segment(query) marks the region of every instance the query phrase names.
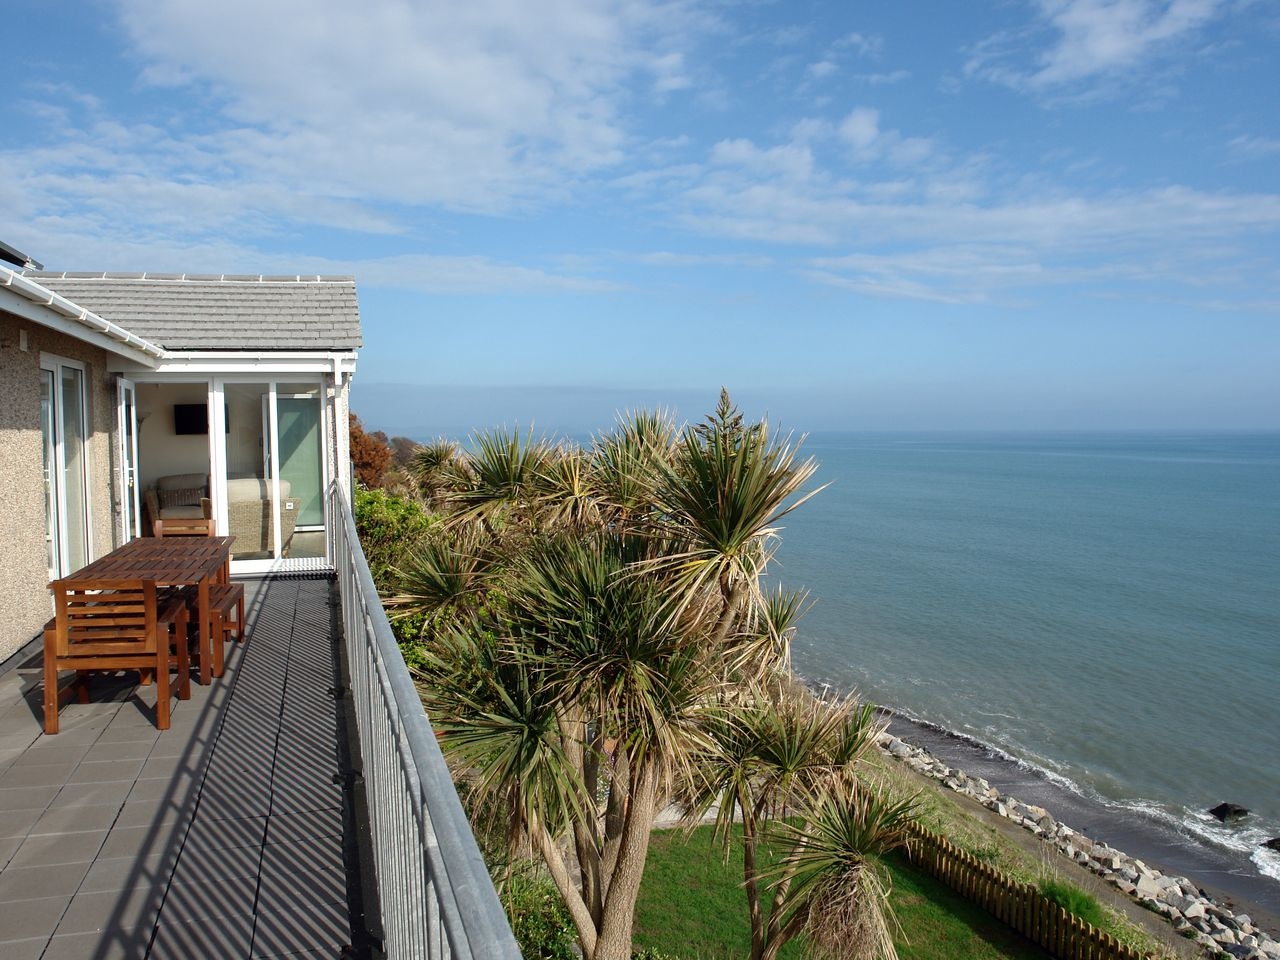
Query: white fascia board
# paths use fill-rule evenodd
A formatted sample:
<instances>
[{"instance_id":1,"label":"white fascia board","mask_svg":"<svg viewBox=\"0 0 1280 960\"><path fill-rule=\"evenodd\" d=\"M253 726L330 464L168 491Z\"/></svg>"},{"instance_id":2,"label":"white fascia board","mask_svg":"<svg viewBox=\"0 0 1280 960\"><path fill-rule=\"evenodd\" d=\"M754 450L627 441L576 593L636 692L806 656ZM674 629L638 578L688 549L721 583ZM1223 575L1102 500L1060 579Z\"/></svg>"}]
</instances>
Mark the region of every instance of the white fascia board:
<instances>
[{"instance_id":1,"label":"white fascia board","mask_svg":"<svg viewBox=\"0 0 1280 960\"><path fill-rule=\"evenodd\" d=\"M336 356L344 371L354 371L356 355L313 352L254 352L170 351L155 368L156 372L180 374L242 374L295 373L333 373Z\"/></svg>"},{"instance_id":2,"label":"white fascia board","mask_svg":"<svg viewBox=\"0 0 1280 960\"><path fill-rule=\"evenodd\" d=\"M88 312L72 313L69 306L59 310L54 307L71 303L63 298L52 301L33 300L13 284L5 283L0 275L0 309L28 321L66 335L131 361L144 368L155 369L160 359L144 348L149 346L159 354L159 349ZM99 321L103 326L91 323L90 319ZM131 339L123 339L121 335L126 335Z\"/></svg>"}]
</instances>

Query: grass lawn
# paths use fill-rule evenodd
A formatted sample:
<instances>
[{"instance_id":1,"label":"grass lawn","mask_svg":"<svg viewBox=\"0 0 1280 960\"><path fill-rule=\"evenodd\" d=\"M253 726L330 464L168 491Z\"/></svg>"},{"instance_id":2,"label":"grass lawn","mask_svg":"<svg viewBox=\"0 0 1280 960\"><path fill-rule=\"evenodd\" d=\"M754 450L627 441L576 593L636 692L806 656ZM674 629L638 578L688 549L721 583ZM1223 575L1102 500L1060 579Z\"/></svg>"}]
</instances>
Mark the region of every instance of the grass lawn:
<instances>
[{"instance_id":1,"label":"grass lawn","mask_svg":"<svg viewBox=\"0 0 1280 960\"><path fill-rule=\"evenodd\" d=\"M681 960L737 960L749 956L750 938L745 896L741 888L742 862L739 844L727 863L709 825L696 830L687 841L681 832L665 831L654 834L636 914L635 948L654 948ZM961 899L942 885L895 860L890 863L893 887L892 902L903 931L896 940L901 960L1043 960L1048 956L978 908ZM797 940L782 951L783 960L797 960L802 954Z\"/></svg>"}]
</instances>

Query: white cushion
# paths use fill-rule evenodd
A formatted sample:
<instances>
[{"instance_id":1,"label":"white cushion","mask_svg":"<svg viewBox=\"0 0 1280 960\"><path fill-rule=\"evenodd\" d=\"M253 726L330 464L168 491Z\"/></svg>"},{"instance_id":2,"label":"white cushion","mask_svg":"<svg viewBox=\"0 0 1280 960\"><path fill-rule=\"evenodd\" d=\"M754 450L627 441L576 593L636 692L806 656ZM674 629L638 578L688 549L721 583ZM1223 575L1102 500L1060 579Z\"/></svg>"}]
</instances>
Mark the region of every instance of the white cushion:
<instances>
[{"instance_id":1,"label":"white cushion","mask_svg":"<svg viewBox=\"0 0 1280 960\"><path fill-rule=\"evenodd\" d=\"M199 505L184 505L178 506L163 507L160 511L160 519L202 519L204 516L202 507Z\"/></svg>"},{"instance_id":2,"label":"white cushion","mask_svg":"<svg viewBox=\"0 0 1280 960\"><path fill-rule=\"evenodd\" d=\"M240 478L227 481L227 496L228 502L237 502L268 499L271 494L271 483L268 479L256 478ZM290 489L289 481L280 480L280 497L288 496Z\"/></svg>"}]
</instances>

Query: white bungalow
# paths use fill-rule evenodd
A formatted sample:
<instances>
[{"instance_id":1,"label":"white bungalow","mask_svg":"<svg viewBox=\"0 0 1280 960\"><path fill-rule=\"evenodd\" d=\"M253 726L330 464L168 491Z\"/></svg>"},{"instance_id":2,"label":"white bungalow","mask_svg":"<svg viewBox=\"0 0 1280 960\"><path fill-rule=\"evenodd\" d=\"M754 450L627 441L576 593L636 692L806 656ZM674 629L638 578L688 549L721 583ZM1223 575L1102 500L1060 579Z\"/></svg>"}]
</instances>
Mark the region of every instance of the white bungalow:
<instances>
[{"instance_id":1,"label":"white bungalow","mask_svg":"<svg viewBox=\"0 0 1280 960\"><path fill-rule=\"evenodd\" d=\"M232 573L301 572L333 569L333 546L324 490L335 479L350 493L347 393L361 342L355 282L351 277L76 273L0 268L0 605L0 663L31 640L51 613L47 581L74 570L132 537L148 535L154 519L183 515L212 516L220 534L233 534ZM1 244L0 257L21 268L27 259Z\"/></svg>"}]
</instances>

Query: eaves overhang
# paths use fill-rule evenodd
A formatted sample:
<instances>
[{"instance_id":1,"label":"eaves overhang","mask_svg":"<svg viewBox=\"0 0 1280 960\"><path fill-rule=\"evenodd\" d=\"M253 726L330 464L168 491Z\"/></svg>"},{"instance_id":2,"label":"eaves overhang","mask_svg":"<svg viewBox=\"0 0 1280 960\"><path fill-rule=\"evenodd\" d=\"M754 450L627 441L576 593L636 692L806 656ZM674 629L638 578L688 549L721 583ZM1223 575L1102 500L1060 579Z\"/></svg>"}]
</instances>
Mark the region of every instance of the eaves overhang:
<instances>
[{"instance_id":1,"label":"eaves overhang","mask_svg":"<svg viewBox=\"0 0 1280 960\"><path fill-rule=\"evenodd\" d=\"M0 265L0 308L22 318L70 336L149 368L155 368L166 353L163 348L142 338L59 295L31 279Z\"/></svg>"},{"instance_id":2,"label":"eaves overhang","mask_svg":"<svg viewBox=\"0 0 1280 960\"><path fill-rule=\"evenodd\" d=\"M354 373L358 354L354 351L286 351L280 350L206 351L170 350L154 367L156 374L186 375L248 375L331 374L348 376Z\"/></svg>"}]
</instances>

